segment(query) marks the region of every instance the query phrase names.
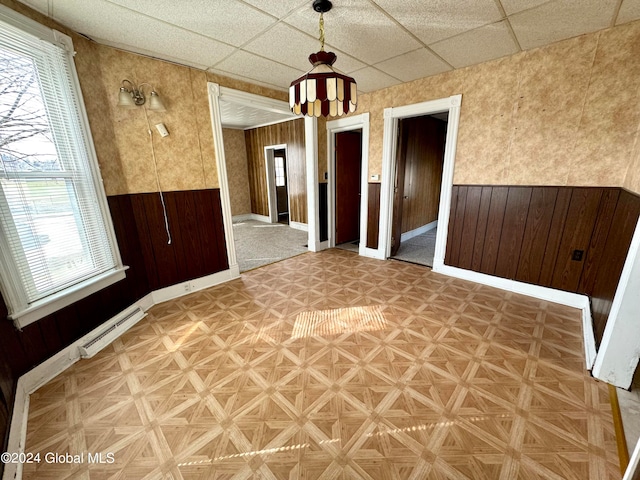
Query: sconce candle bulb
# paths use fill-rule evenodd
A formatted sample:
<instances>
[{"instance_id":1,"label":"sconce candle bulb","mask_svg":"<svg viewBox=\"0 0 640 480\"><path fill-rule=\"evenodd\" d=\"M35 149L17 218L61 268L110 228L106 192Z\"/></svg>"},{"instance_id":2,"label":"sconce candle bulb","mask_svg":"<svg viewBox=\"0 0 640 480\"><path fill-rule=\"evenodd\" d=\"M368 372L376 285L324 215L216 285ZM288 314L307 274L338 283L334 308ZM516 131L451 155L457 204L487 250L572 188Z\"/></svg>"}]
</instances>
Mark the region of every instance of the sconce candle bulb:
<instances>
[{"instance_id":1,"label":"sconce candle bulb","mask_svg":"<svg viewBox=\"0 0 640 480\"><path fill-rule=\"evenodd\" d=\"M154 87L147 83L143 83L136 87L131 81L124 79L119 90L118 101L118 106L127 109L132 109L137 106L141 106L145 104L146 100L143 90L143 86L148 85L151 89L149 97L148 109L154 111L166 111L166 109ZM130 85L127 88L126 84Z\"/></svg>"}]
</instances>

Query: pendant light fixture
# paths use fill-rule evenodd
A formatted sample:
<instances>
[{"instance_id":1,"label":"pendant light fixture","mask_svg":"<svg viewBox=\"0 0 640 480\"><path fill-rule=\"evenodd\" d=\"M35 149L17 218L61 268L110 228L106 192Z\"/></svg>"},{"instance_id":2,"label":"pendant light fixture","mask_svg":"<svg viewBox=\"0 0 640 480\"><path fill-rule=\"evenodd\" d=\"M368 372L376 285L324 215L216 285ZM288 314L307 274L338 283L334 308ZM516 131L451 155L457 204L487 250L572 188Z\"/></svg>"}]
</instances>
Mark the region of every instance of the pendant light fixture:
<instances>
[{"instance_id":1,"label":"pendant light fixture","mask_svg":"<svg viewBox=\"0 0 640 480\"><path fill-rule=\"evenodd\" d=\"M332 67L337 58L333 52L324 52L324 21L323 14L332 9L332 3L328 0L314 0L313 9L320 14L319 26L321 50L308 56L313 68L301 77L292 82L289 91L289 103L293 113L316 117L339 116L356 110L357 98L357 85L354 79Z\"/></svg>"}]
</instances>

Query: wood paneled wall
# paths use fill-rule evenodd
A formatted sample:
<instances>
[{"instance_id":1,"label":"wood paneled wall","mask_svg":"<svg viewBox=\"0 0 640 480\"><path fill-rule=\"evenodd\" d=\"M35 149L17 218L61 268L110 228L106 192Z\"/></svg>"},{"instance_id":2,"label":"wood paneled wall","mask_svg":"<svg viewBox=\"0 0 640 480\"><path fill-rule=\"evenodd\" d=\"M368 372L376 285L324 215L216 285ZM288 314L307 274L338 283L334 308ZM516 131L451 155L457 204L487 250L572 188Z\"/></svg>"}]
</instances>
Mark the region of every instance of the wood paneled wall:
<instances>
[{"instance_id":1,"label":"wood paneled wall","mask_svg":"<svg viewBox=\"0 0 640 480\"><path fill-rule=\"evenodd\" d=\"M269 214L264 147L274 145L287 144L287 175L290 203L290 221L302 223L307 223L306 173L304 119L297 119L286 122L245 131L245 137L247 153L251 207L252 213L268 216Z\"/></svg>"},{"instance_id":2,"label":"wood paneled wall","mask_svg":"<svg viewBox=\"0 0 640 480\"><path fill-rule=\"evenodd\" d=\"M367 231L367 235L366 244L367 248L377 249L378 247L380 212L381 183L368 183L368 208Z\"/></svg>"},{"instance_id":3,"label":"wood paneled wall","mask_svg":"<svg viewBox=\"0 0 640 480\"><path fill-rule=\"evenodd\" d=\"M620 188L582 187L554 187L482 186L455 185L453 189L445 264L501 277L572 292L587 294L591 297L596 339L600 342L618 282L640 211L640 197Z\"/></svg>"},{"instance_id":4,"label":"wood paneled wall","mask_svg":"<svg viewBox=\"0 0 640 480\"><path fill-rule=\"evenodd\" d=\"M441 187L444 156L444 147L446 132L446 122L427 116L422 116L402 120L401 128L404 146L400 151L404 152L406 159L404 163L404 177L402 205L402 220L401 233L408 232L437 220Z\"/></svg>"},{"instance_id":5,"label":"wood paneled wall","mask_svg":"<svg viewBox=\"0 0 640 480\"><path fill-rule=\"evenodd\" d=\"M149 283L150 291L227 269L228 265L219 189L170 192L164 194L171 236L171 245L168 241L159 195L154 193L120 196L123 200L130 199L136 228L140 239L142 256ZM110 197L110 204L114 203L118 197Z\"/></svg>"},{"instance_id":6,"label":"wood paneled wall","mask_svg":"<svg viewBox=\"0 0 640 480\"><path fill-rule=\"evenodd\" d=\"M328 183L319 183L319 241L323 242L328 240Z\"/></svg>"},{"instance_id":7,"label":"wood paneled wall","mask_svg":"<svg viewBox=\"0 0 640 480\"><path fill-rule=\"evenodd\" d=\"M168 246L159 194L138 194L111 196L108 201L123 262L130 267L125 279L23 328L20 333L7 318L7 308L0 296L0 439L6 438L8 426L4 419L9 417L18 377L135 302L153 290L223 270L228 268L219 189L193 191L167 192L165 198L173 243Z\"/></svg>"}]
</instances>

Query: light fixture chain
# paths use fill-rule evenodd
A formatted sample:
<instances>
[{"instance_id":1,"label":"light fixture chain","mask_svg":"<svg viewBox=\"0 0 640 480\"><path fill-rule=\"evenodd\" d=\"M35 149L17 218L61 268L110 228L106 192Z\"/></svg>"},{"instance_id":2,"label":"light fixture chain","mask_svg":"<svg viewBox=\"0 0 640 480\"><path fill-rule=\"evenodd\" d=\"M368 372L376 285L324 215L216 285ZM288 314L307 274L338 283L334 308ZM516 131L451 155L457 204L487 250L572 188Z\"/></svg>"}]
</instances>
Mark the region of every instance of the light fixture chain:
<instances>
[{"instance_id":1,"label":"light fixture chain","mask_svg":"<svg viewBox=\"0 0 640 480\"><path fill-rule=\"evenodd\" d=\"M319 26L320 35L319 39L321 44L321 51L324 51L325 40L324 23L323 13L321 11L320 15Z\"/></svg>"}]
</instances>

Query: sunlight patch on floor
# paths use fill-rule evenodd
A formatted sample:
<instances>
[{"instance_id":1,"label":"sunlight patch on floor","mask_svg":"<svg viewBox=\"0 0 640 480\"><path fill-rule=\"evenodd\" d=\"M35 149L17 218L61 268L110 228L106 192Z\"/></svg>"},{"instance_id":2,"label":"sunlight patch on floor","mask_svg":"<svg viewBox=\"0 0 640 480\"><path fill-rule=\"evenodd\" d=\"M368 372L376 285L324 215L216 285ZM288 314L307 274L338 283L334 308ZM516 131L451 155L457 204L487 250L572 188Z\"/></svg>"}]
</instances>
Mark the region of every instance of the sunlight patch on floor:
<instances>
[{"instance_id":1,"label":"sunlight patch on floor","mask_svg":"<svg viewBox=\"0 0 640 480\"><path fill-rule=\"evenodd\" d=\"M367 331L382 330L386 328L387 323L380 305L375 306L351 307L319 311L309 311L300 313L296 318L292 335L292 339L314 336L321 336Z\"/></svg>"}]
</instances>

